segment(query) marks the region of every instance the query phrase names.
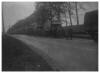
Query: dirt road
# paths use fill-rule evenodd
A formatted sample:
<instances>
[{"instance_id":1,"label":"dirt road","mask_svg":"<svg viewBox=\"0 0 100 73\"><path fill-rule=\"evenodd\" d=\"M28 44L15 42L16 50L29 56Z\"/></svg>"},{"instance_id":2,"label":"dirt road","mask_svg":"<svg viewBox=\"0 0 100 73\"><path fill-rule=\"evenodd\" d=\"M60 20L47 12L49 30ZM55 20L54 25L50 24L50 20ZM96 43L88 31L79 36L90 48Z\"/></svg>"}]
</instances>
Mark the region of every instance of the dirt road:
<instances>
[{"instance_id":1,"label":"dirt road","mask_svg":"<svg viewBox=\"0 0 100 73\"><path fill-rule=\"evenodd\" d=\"M72 40L59 39L51 38L36 37L23 35L14 35L12 36L20 40L28 45L30 45L28 46L32 48L30 49L37 51L37 53L38 53L44 57L51 66L55 69L66 71L96 71L98 66L98 46L93 40L81 39L75 39L75 38ZM32 46L36 47L37 48L39 49L33 49Z\"/></svg>"}]
</instances>

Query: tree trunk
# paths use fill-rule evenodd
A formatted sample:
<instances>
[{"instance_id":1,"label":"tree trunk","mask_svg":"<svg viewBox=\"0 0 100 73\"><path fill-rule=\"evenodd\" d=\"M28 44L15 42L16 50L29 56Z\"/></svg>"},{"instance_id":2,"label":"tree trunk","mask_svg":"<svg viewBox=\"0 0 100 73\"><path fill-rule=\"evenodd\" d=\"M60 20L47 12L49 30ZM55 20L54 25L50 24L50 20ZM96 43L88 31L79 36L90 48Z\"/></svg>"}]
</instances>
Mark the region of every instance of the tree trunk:
<instances>
[{"instance_id":1,"label":"tree trunk","mask_svg":"<svg viewBox=\"0 0 100 73\"><path fill-rule=\"evenodd\" d=\"M77 3L78 2L75 3L76 9L76 13L77 21L77 25L79 25L79 21L78 14Z\"/></svg>"},{"instance_id":2,"label":"tree trunk","mask_svg":"<svg viewBox=\"0 0 100 73\"><path fill-rule=\"evenodd\" d=\"M66 26L67 28L67 16L65 11L65 16Z\"/></svg>"},{"instance_id":3,"label":"tree trunk","mask_svg":"<svg viewBox=\"0 0 100 73\"><path fill-rule=\"evenodd\" d=\"M50 21L50 35L52 35L52 9L50 7L50 17L49 15L50 19L49 18Z\"/></svg>"},{"instance_id":4,"label":"tree trunk","mask_svg":"<svg viewBox=\"0 0 100 73\"><path fill-rule=\"evenodd\" d=\"M69 34L72 41L72 21L71 14L71 10L70 5L71 7L70 3L68 3L68 7L69 5L68 10L70 21L70 25L71 23L70 27L71 26L69 30L70 32L69 33L71 34Z\"/></svg>"}]
</instances>

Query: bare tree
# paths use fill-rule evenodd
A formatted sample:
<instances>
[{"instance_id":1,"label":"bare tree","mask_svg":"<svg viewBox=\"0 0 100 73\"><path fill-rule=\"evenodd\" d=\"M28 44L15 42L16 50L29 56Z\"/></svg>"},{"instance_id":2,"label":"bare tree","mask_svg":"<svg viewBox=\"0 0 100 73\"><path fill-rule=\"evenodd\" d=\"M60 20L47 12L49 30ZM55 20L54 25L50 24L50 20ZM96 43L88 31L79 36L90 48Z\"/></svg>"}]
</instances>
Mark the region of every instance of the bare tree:
<instances>
[{"instance_id":1,"label":"bare tree","mask_svg":"<svg viewBox=\"0 0 100 73\"><path fill-rule=\"evenodd\" d=\"M72 23L71 12L71 5L69 1L68 6L68 10L70 21L70 26L71 26L69 30L69 35L72 41Z\"/></svg>"},{"instance_id":2,"label":"bare tree","mask_svg":"<svg viewBox=\"0 0 100 73\"><path fill-rule=\"evenodd\" d=\"M42 15L39 16L42 16L42 19L44 18L44 16L46 16L46 18L44 20L46 20L46 21L49 20L51 22L51 30L52 30L52 26L54 21L55 22L55 19L54 19L56 17L58 21L61 21L60 16L61 16L61 12L62 12L61 6L63 4L63 2L39 2L39 3L37 3L37 6L36 9L38 9L39 12L42 13ZM42 12L41 9L45 9L45 13L44 10ZM43 15L43 13L45 14ZM41 19L40 21L42 21ZM43 16L42 15L43 15Z\"/></svg>"},{"instance_id":3,"label":"bare tree","mask_svg":"<svg viewBox=\"0 0 100 73\"><path fill-rule=\"evenodd\" d=\"M54 18L56 16L57 16L57 20L60 21L61 21L60 17L62 17L59 15L64 14L65 15L65 19L66 25L67 27L67 19L71 19L70 20L70 25L71 27L70 26L71 33L70 31L71 37L72 39L72 28L71 30L72 24L73 26L72 20L73 10L76 10L77 22L78 25L79 23L78 12L77 3L73 2L74 3L71 2L41 2L37 3L37 11L39 11L35 13L38 15L36 18L39 17L41 17L41 19L37 21L41 22L39 24L42 22L44 22L41 24L44 24L48 19L51 23L51 28L50 28L52 31L52 25L54 21L53 17ZM39 14L40 12L40 16ZM74 7L73 5L74 4ZM69 15L69 18L68 17Z\"/></svg>"},{"instance_id":4,"label":"bare tree","mask_svg":"<svg viewBox=\"0 0 100 73\"><path fill-rule=\"evenodd\" d=\"M78 13L77 2L75 2L76 9L76 13L77 21L77 25L79 25L79 20Z\"/></svg>"}]
</instances>

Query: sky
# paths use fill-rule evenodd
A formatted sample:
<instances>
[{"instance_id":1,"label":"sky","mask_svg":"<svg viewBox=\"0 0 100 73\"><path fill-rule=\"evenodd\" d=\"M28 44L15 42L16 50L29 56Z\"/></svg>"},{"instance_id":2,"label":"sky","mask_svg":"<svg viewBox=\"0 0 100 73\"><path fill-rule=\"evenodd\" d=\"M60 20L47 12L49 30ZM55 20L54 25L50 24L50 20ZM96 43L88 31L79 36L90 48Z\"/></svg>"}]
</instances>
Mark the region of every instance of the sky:
<instances>
[{"instance_id":1,"label":"sky","mask_svg":"<svg viewBox=\"0 0 100 73\"><path fill-rule=\"evenodd\" d=\"M33 2L2 2L3 17L4 21L5 29L7 31L9 27L10 27L16 23L18 21L27 17L32 14L35 10L35 3ZM81 3L86 10L79 10L79 23L82 24L83 24L84 20L84 14L87 12L92 11L98 9L98 3L96 2L85 2L87 3L81 2L80 5ZM76 21L76 18L72 18L73 24L74 26L77 22ZM62 25L65 26L65 24Z\"/></svg>"}]
</instances>

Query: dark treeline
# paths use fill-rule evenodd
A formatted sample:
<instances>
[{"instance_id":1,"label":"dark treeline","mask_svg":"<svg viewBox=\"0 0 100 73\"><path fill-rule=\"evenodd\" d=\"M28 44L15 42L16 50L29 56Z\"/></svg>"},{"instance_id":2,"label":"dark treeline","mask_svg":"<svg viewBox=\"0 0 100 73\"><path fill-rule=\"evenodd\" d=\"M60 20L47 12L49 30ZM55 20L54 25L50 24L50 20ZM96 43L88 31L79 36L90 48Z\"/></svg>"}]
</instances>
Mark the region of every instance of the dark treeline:
<instances>
[{"instance_id":1,"label":"dark treeline","mask_svg":"<svg viewBox=\"0 0 100 73\"><path fill-rule=\"evenodd\" d=\"M63 30L63 26L62 28L61 23L62 22L61 19L61 15L64 15L66 24L67 27L68 22L67 24L68 20L67 22L68 17L70 20L70 26L72 26L72 22L71 18L72 19L71 15L73 15L73 10L77 10L75 8L75 4L78 4L74 2L69 3L71 2L37 2L36 5L36 9L34 13L25 19L19 21L8 30L8 33L14 33L12 34L16 33L25 34L40 35L38 34L45 35L43 34L48 35L58 35L56 34L63 36L64 36L64 35L66 31L67 30ZM77 16L78 18L78 15Z\"/></svg>"}]
</instances>

